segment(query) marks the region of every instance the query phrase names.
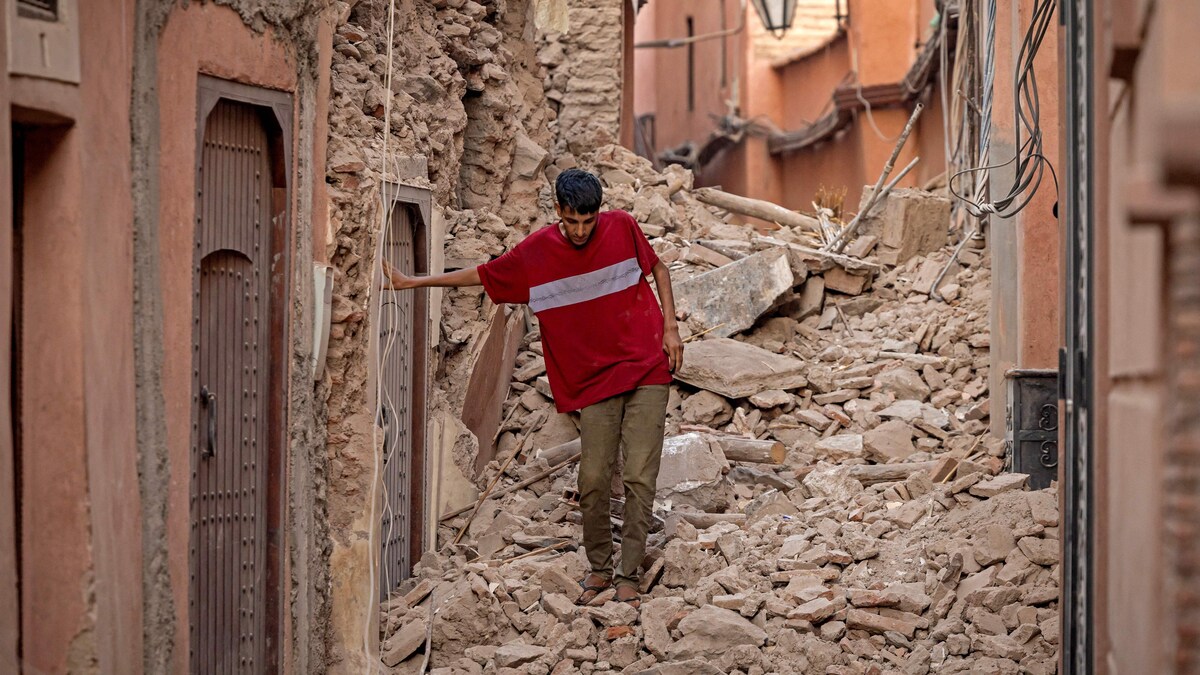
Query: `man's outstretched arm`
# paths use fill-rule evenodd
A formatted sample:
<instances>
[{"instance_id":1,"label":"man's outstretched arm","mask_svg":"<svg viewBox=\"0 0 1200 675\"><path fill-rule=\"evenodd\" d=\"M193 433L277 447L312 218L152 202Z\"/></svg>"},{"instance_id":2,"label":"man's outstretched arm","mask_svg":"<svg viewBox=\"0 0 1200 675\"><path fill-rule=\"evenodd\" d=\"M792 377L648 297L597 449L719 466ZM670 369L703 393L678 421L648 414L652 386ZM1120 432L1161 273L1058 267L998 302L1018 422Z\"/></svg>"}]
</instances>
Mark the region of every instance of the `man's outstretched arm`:
<instances>
[{"instance_id":1,"label":"man's outstretched arm","mask_svg":"<svg viewBox=\"0 0 1200 675\"><path fill-rule=\"evenodd\" d=\"M477 267L421 277L408 276L398 271L384 259L383 264L383 272L384 276L383 287L387 289L398 290L425 287L453 287L476 286L482 283Z\"/></svg>"},{"instance_id":2,"label":"man's outstretched arm","mask_svg":"<svg viewBox=\"0 0 1200 675\"><path fill-rule=\"evenodd\" d=\"M667 354L670 368L673 373L682 365L683 357L683 343L679 334L669 271L661 261L653 266L651 271L657 287L664 318L664 326L663 349Z\"/></svg>"}]
</instances>

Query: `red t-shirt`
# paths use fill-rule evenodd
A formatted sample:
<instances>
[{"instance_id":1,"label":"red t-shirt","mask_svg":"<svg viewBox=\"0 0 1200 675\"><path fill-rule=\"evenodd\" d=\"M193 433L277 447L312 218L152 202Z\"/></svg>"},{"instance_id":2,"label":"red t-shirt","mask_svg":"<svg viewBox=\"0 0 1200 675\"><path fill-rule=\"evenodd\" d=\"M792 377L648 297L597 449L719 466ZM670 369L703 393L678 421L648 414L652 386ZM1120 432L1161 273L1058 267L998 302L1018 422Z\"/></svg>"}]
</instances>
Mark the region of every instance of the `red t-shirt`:
<instances>
[{"instance_id":1,"label":"red t-shirt","mask_svg":"<svg viewBox=\"0 0 1200 675\"><path fill-rule=\"evenodd\" d=\"M646 278L659 260L632 216L624 211L601 212L587 245L577 249L555 225L536 231L507 253L478 268L485 291L495 303L528 304L539 319L548 377L559 413L576 410L644 385L668 384L673 380L663 348L663 314Z\"/></svg>"}]
</instances>

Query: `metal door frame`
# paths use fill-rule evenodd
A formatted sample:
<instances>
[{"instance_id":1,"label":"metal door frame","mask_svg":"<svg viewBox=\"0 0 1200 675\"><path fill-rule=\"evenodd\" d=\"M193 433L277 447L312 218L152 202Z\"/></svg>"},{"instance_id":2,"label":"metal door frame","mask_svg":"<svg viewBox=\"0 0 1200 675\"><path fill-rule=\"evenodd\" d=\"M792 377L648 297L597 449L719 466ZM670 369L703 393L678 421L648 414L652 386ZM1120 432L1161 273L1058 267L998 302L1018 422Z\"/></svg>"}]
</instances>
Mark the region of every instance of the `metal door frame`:
<instances>
[{"instance_id":1,"label":"metal door frame","mask_svg":"<svg viewBox=\"0 0 1200 675\"><path fill-rule=\"evenodd\" d=\"M279 262L271 266L270 291L269 359L268 452L267 482L266 603L266 672L280 672L285 619L284 531L287 488L287 403L289 396L288 377L290 358L290 298L292 223L292 199L293 95L288 92L271 90L200 74L197 81L197 107L194 175L198 186L207 119L220 100L227 100L259 107L276 129L266 128L271 151L272 197L271 257ZM200 284L197 259L193 261L192 292L196 292ZM193 324L193 344L196 344L198 327ZM193 405L193 429L197 422Z\"/></svg>"},{"instance_id":2,"label":"metal door frame","mask_svg":"<svg viewBox=\"0 0 1200 675\"><path fill-rule=\"evenodd\" d=\"M1094 15L1091 0L1069 0L1061 5L1060 20L1065 27L1066 129L1063 142L1065 171L1062 203L1066 227L1064 320L1066 345L1060 353L1060 396L1063 400L1063 449L1061 465L1061 482L1063 555L1060 616L1062 623L1061 657L1063 675L1089 673L1093 670L1094 508L1095 479L1092 402L1094 398L1094 192L1093 153L1095 141L1094 112Z\"/></svg>"},{"instance_id":3,"label":"metal door frame","mask_svg":"<svg viewBox=\"0 0 1200 675\"><path fill-rule=\"evenodd\" d=\"M428 293L425 289L414 290L412 352L413 361L412 376L411 419L412 459L409 479L415 482L409 504L412 525L409 543L409 560L413 566L420 560L426 538L426 515L428 511L429 480L427 468L428 447L427 436L427 410L429 371L429 321L430 313ZM396 209L409 208L413 211L412 225L413 229L414 269L417 274L428 274L430 269L430 230L432 222L431 190L384 181L381 192L382 207L394 213ZM374 552L380 559L379 571L382 578L382 546L383 536L381 531L379 551ZM374 347L372 353L377 356L380 345L373 332ZM382 377L376 366L374 377ZM381 585L381 596L387 592Z\"/></svg>"}]
</instances>

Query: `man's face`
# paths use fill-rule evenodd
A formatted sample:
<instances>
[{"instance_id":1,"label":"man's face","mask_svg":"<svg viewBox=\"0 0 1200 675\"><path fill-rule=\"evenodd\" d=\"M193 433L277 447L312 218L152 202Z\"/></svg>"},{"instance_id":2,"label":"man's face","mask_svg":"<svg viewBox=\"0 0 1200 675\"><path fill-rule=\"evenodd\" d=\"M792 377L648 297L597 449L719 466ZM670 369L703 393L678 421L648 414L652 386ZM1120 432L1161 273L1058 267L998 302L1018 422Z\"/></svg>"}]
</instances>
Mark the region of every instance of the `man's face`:
<instances>
[{"instance_id":1,"label":"man's face","mask_svg":"<svg viewBox=\"0 0 1200 675\"><path fill-rule=\"evenodd\" d=\"M599 212L585 213L579 213L570 207L556 204L556 211L561 221L564 234L571 243L578 248L585 246L588 242L597 222Z\"/></svg>"}]
</instances>

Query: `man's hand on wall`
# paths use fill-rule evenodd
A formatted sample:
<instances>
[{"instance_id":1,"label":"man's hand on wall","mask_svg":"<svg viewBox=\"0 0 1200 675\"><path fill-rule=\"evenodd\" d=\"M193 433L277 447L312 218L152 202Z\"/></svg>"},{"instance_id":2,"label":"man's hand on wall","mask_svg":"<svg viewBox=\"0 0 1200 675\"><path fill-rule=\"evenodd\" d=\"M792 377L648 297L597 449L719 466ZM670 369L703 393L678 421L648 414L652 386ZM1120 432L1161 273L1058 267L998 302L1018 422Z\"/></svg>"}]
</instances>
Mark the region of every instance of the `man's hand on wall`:
<instances>
[{"instance_id":1,"label":"man's hand on wall","mask_svg":"<svg viewBox=\"0 0 1200 675\"><path fill-rule=\"evenodd\" d=\"M398 271L385 259L382 261L383 273L380 285L381 289L390 290L400 290L414 288L418 287L418 280L414 277L410 277Z\"/></svg>"}]
</instances>

